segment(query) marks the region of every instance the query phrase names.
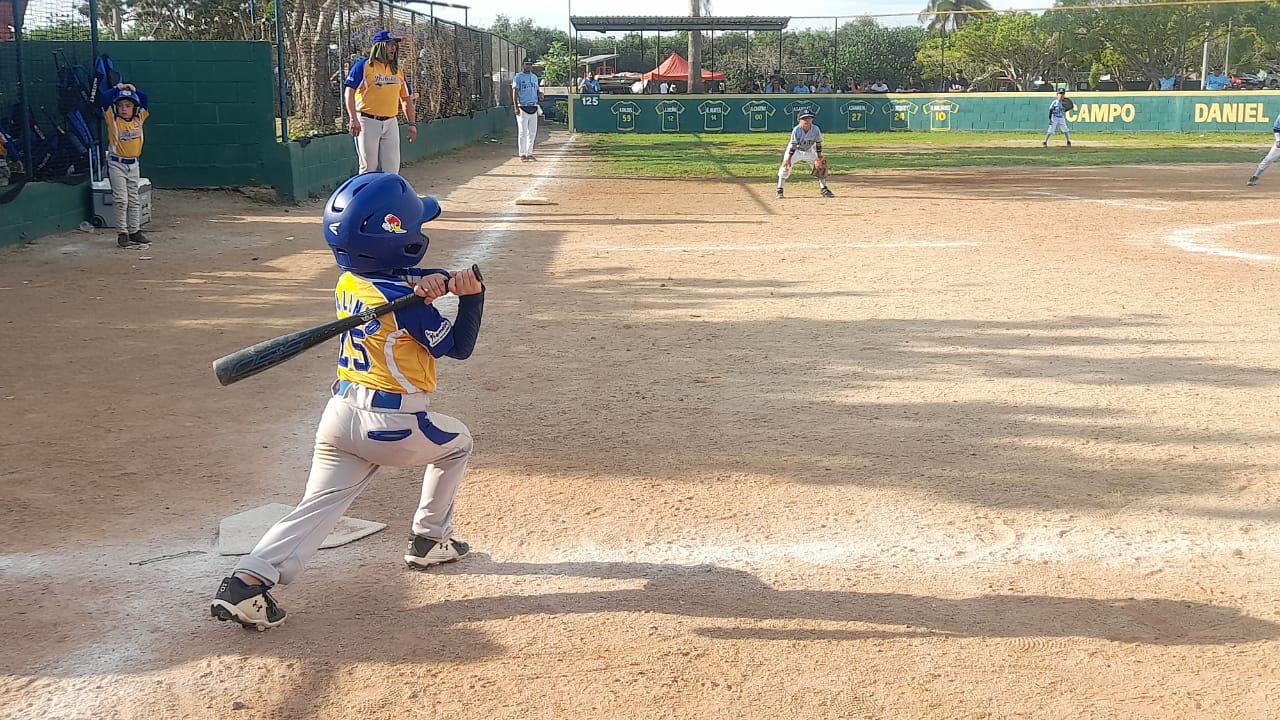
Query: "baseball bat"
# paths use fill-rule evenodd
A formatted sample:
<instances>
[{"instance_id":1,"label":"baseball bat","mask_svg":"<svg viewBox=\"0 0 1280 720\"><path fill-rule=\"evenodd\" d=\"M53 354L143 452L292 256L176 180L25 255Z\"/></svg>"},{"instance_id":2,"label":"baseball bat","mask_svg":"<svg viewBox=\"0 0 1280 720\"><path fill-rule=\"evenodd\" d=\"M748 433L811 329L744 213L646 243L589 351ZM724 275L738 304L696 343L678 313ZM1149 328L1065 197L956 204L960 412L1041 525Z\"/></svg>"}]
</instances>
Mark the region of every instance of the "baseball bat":
<instances>
[{"instance_id":1,"label":"baseball bat","mask_svg":"<svg viewBox=\"0 0 1280 720\"><path fill-rule=\"evenodd\" d=\"M421 297L412 293L387 303L369 308L359 314L271 339L240 350L217 359L212 364L216 376L223 387L257 374L283 363L328 340L381 316L423 301ZM471 268L478 280L484 282L478 265L473 264Z\"/></svg>"}]
</instances>

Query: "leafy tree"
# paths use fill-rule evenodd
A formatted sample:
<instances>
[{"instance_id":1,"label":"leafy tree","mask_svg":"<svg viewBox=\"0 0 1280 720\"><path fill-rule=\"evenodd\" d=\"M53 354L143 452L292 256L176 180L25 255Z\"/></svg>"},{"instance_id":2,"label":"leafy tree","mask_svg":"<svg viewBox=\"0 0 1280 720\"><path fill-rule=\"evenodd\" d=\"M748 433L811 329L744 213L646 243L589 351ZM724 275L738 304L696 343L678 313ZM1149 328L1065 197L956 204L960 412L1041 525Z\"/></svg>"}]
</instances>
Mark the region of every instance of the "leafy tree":
<instances>
[{"instance_id":1,"label":"leafy tree","mask_svg":"<svg viewBox=\"0 0 1280 720\"><path fill-rule=\"evenodd\" d=\"M548 84L564 84L570 82L577 65L577 59L574 54L570 52L566 44L559 41L552 43L547 52L541 56L544 72L544 78Z\"/></svg>"},{"instance_id":2,"label":"leafy tree","mask_svg":"<svg viewBox=\"0 0 1280 720\"><path fill-rule=\"evenodd\" d=\"M1086 52L1101 61L1105 50L1117 73L1136 75L1149 81L1156 88L1160 77L1180 74L1193 67L1198 68L1204 42L1222 33L1226 27L1218 8L1211 6L1170 6L1142 7L1146 0L1129 3L1134 7L1074 11L1068 14L1076 30L1076 40ZM1081 7L1104 4L1103 0L1065 0L1062 5Z\"/></svg>"},{"instance_id":3,"label":"leafy tree","mask_svg":"<svg viewBox=\"0 0 1280 720\"><path fill-rule=\"evenodd\" d=\"M1028 13L1011 13L987 17L965 24L945 38L948 60L963 67L977 79L999 73L1013 79L1022 90L1027 89L1033 80L1045 74L1061 60L1059 32L1038 16ZM928 41L919 58L921 65L940 65L943 38L935 38Z\"/></svg>"},{"instance_id":4,"label":"leafy tree","mask_svg":"<svg viewBox=\"0 0 1280 720\"><path fill-rule=\"evenodd\" d=\"M973 11L990 11L993 7L985 0L929 0L926 9L920 13L919 20L928 23L927 27L931 32L940 33L957 29L973 19L980 18L982 14Z\"/></svg>"},{"instance_id":5,"label":"leafy tree","mask_svg":"<svg viewBox=\"0 0 1280 720\"><path fill-rule=\"evenodd\" d=\"M839 39L839 77L833 79L838 83L849 77L860 79L883 79L891 83L921 74L921 68L917 60L917 53L926 41L926 31L918 27L885 27L873 22L860 21L842 26Z\"/></svg>"},{"instance_id":6,"label":"leafy tree","mask_svg":"<svg viewBox=\"0 0 1280 720\"><path fill-rule=\"evenodd\" d=\"M569 41L569 34L564 30L539 26L531 18L523 17L513 21L509 16L498 14L489 29L492 33L510 41L519 46L524 48L526 53L535 58L542 58L548 53L555 42L561 42L567 48Z\"/></svg>"}]
</instances>

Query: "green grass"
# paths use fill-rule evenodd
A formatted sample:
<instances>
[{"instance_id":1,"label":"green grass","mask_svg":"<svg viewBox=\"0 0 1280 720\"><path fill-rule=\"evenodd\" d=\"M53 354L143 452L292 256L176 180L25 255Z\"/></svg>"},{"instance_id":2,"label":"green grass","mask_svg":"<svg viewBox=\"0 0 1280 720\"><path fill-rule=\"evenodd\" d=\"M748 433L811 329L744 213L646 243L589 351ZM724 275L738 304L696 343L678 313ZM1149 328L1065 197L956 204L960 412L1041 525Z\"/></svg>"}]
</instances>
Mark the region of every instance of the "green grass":
<instances>
[{"instance_id":1,"label":"green grass","mask_svg":"<svg viewBox=\"0 0 1280 720\"><path fill-rule=\"evenodd\" d=\"M912 133L845 133L828 135L824 146L831 159L832 174L843 175L872 171L923 168L991 167L1044 167L1153 164L1255 162L1264 154L1271 139L1264 134L1188 134L1140 133L1076 134L1074 148L1064 148L1059 134L1049 149L1039 146L1043 136L1032 133ZM589 134L583 136L601 162L601 173L648 177L758 177L773 174L788 136L779 133L717 135L698 134L651 135Z\"/></svg>"}]
</instances>

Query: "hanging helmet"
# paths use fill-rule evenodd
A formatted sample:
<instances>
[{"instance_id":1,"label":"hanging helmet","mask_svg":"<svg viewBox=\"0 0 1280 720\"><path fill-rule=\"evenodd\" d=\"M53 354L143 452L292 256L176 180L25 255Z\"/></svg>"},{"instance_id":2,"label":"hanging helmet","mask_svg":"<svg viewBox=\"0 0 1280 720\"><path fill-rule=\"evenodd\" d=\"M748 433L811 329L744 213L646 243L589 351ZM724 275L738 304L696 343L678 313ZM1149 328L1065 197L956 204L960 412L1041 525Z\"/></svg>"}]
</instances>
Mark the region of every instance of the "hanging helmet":
<instances>
[{"instance_id":1,"label":"hanging helmet","mask_svg":"<svg viewBox=\"0 0 1280 720\"><path fill-rule=\"evenodd\" d=\"M355 272L378 272L415 266L425 255L429 240L421 231L421 226L439 216L442 210L435 198L418 196L408 182L396 174L375 172L355 176L338 188L327 201L323 216L325 240L333 252L338 267Z\"/></svg>"}]
</instances>

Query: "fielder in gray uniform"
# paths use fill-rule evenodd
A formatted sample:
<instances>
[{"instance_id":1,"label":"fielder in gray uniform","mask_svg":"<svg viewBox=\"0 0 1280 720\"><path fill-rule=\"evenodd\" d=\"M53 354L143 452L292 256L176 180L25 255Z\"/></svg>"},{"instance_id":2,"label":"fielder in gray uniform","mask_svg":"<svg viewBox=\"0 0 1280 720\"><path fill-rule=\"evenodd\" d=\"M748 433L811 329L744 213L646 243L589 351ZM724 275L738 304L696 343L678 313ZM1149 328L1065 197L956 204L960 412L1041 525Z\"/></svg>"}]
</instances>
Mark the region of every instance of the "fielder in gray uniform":
<instances>
[{"instance_id":1,"label":"fielder in gray uniform","mask_svg":"<svg viewBox=\"0 0 1280 720\"><path fill-rule=\"evenodd\" d=\"M778 198L784 198L784 184L790 176L795 163L802 162L810 164L819 183L821 195L828 198L835 196L826 184L826 174L827 170L826 159L823 155L822 132L813 122L814 113L806 108L799 113L797 125L793 129L788 146L784 151L782 163L778 171L778 180L776 194Z\"/></svg>"},{"instance_id":2,"label":"fielder in gray uniform","mask_svg":"<svg viewBox=\"0 0 1280 720\"><path fill-rule=\"evenodd\" d=\"M1250 186L1256 186L1261 175L1270 165L1280 158L1280 115L1278 115L1273 125L1273 134L1276 142L1259 164L1247 183Z\"/></svg>"}]
</instances>

